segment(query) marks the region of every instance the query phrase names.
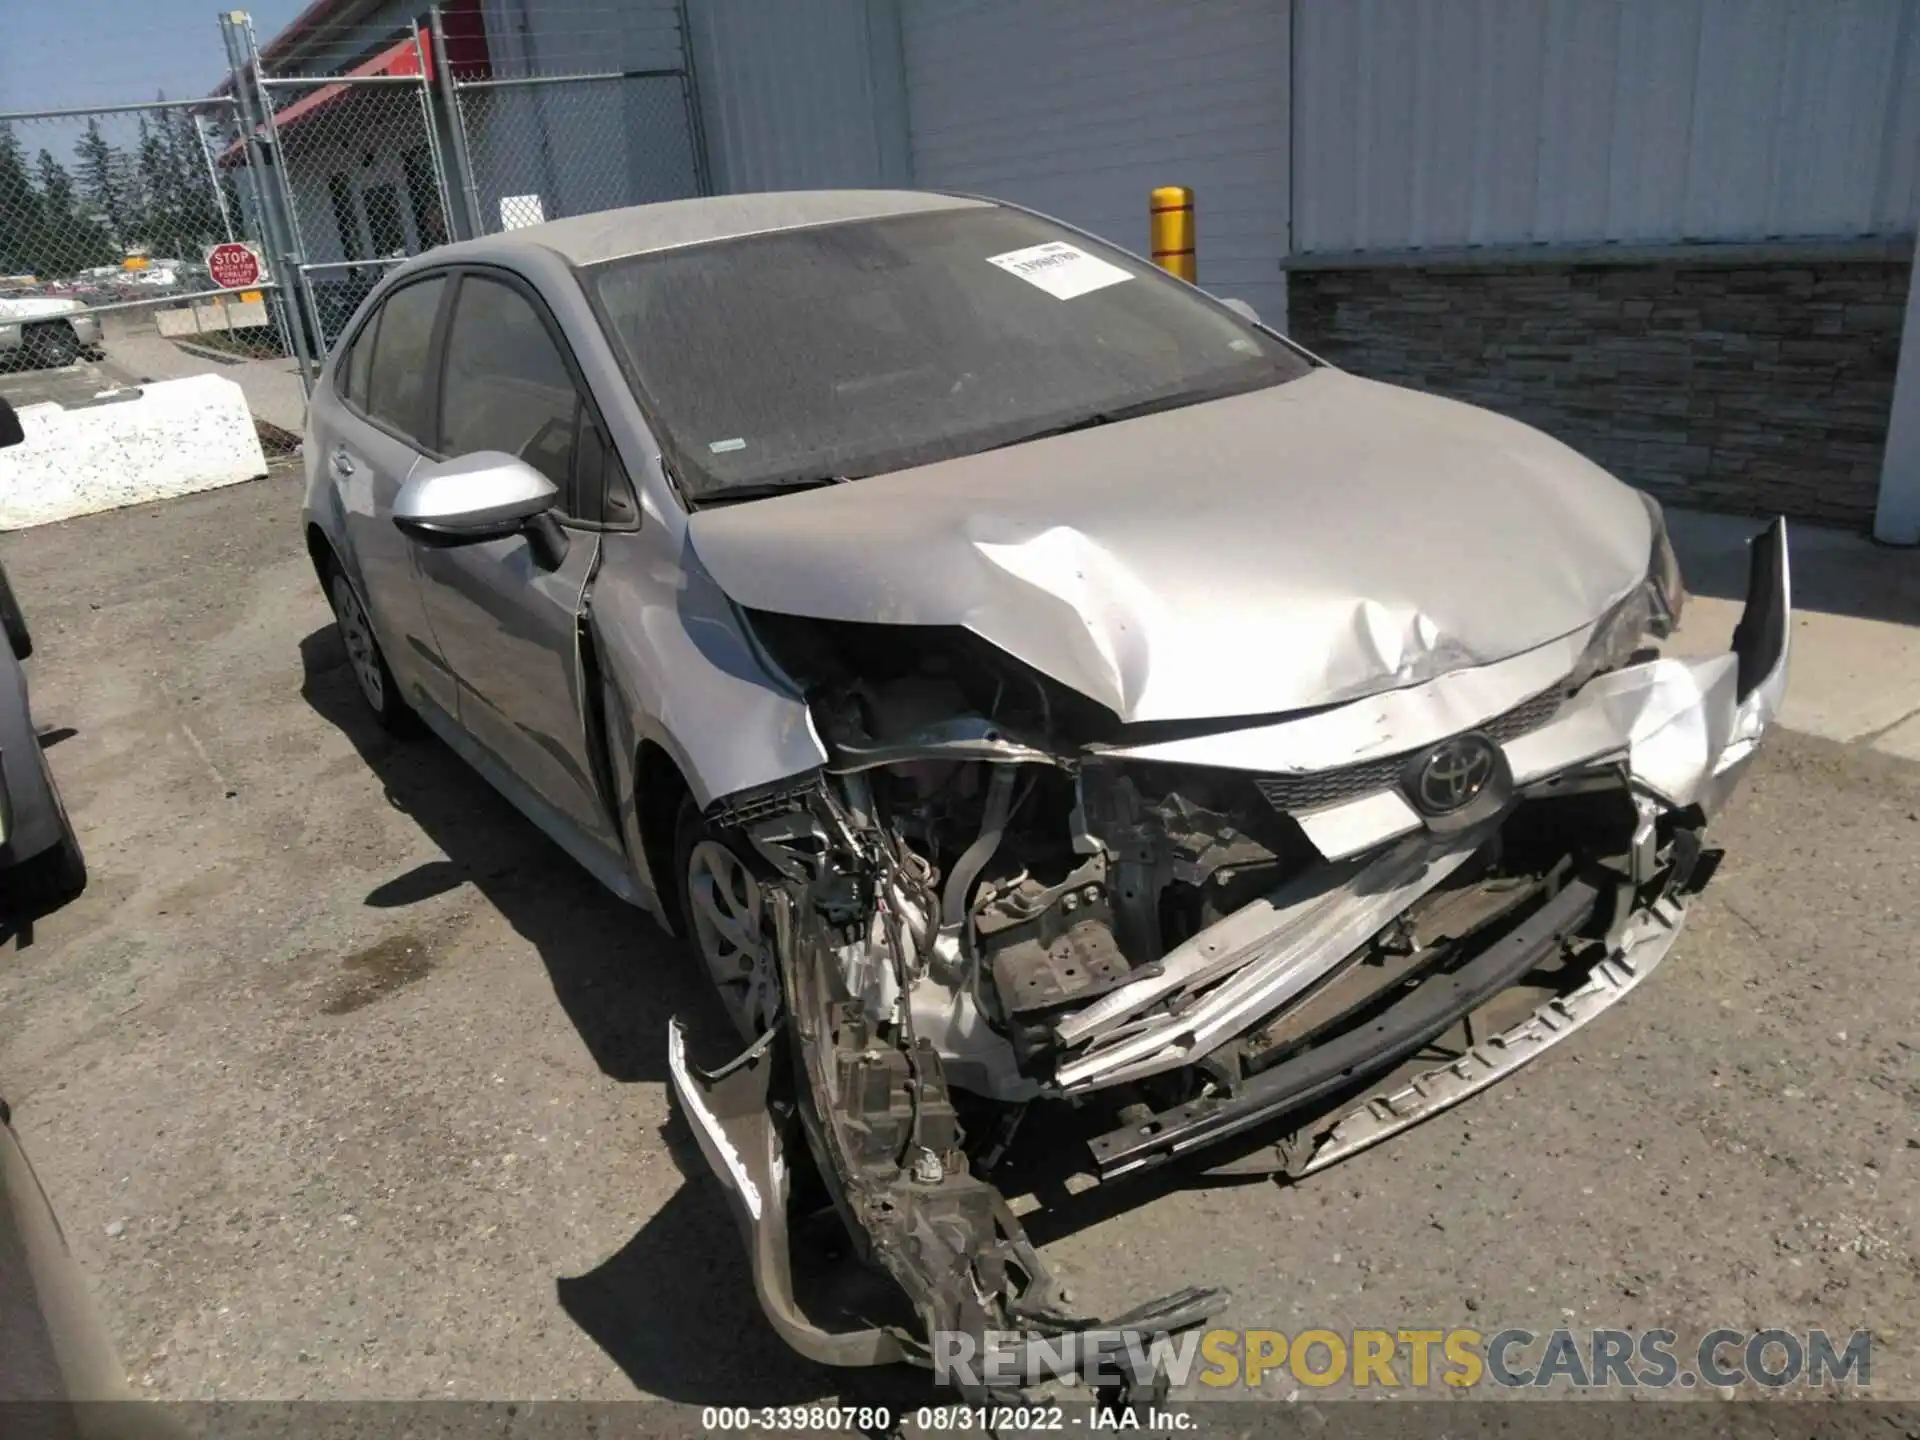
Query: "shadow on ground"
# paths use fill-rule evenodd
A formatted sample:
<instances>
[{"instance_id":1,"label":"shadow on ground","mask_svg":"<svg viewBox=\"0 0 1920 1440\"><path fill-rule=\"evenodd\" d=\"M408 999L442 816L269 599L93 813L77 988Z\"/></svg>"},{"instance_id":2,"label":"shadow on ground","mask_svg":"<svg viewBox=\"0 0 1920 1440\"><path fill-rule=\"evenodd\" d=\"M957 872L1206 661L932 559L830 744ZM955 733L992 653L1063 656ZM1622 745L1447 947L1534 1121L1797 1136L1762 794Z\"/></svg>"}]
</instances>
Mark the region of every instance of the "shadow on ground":
<instances>
[{"instance_id":1,"label":"shadow on ground","mask_svg":"<svg viewBox=\"0 0 1920 1440\"><path fill-rule=\"evenodd\" d=\"M384 785L388 802L414 820L445 856L389 878L366 895L366 905L397 911L470 883L538 953L548 972L557 998L603 1073L622 1083L665 1080L665 1026L673 1013L703 1018L712 1004L686 957L650 916L612 896L443 744L434 739L396 740L377 725L357 691L336 628L329 626L306 637L300 646L305 672L303 696L315 711L344 734Z\"/></svg>"},{"instance_id":2,"label":"shadow on ground","mask_svg":"<svg viewBox=\"0 0 1920 1440\"><path fill-rule=\"evenodd\" d=\"M933 1393L924 1376L900 1366L876 1370L842 1370L815 1364L786 1347L759 1311L743 1239L717 1181L710 1175L694 1140L678 1116L661 1130L661 1139L685 1179L681 1187L624 1247L586 1275L558 1280L557 1291L561 1306L641 1390L683 1403L774 1406L838 1399L841 1403L887 1404L896 1409L928 1402Z\"/></svg>"},{"instance_id":3,"label":"shadow on ground","mask_svg":"<svg viewBox=\"0 0 1920 1440\"><path fill-rule=\"evenodd\" d=\"M729 1048L723 1020L684 954L650 917L612 896L453 753L435 739L395 740L371 718L355 686L337 630L329 625L301 641L307 703L345 735L384 786L389 803L412 818L445 856L392 876L367 894L366 905L399 911L465 884L472 884L542 959L557 998L603 1073L621 1083L664 1082L666 1021L677 1013L693 1023L698 1054L722 1054ZM689 1403L778 1404L818 1399L845 1388L842 1375L805 1361L781 1343L760 1316L740 1236L692 1138L675 1122L664 1136L685 1181L629 1243L588 1274L557 1280L557 1299L570 1318L646 1393Z\"/></svg>"}]
</instances>

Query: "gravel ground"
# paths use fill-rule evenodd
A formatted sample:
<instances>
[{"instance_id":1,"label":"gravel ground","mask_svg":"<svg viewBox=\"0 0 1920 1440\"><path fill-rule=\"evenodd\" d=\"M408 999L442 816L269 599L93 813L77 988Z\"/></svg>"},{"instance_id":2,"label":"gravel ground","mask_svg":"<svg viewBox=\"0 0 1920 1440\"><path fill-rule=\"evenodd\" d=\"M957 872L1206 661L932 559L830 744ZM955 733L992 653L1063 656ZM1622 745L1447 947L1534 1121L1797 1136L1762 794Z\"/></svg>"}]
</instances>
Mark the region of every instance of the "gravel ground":
<instances>
[{"instance_id":1,"label":"gravel ground","mask_svg":"<svg viewBox=\"0 0 1920 1440\"><path fill-rule=\"evenodd\" d=\"M844 1394L846 1380L788 1354L758 1318L736 1235L666 1096L662 1031L669 1013L707 1013L691 969L646 917L610 898L437 743L390 743L366 720L297 535L298 480L286 475L229 490L0 538L0 552L36 630L32 693L94 876L85 896L0 949L0 1081L137 1386L162 1398L659 1397L687 1404L779 1404ZM1783 731L1717 830L1729 856L1666 968L1632 1001L1491 1094L1292 1190L1266 1183L1122 1193L1038 1232L1084 1309L1110 1312L1197 1278L1234 1286L1229 1326L1673 1327L1872 1327L1876 1394L1920 1397L1916 1240L1920 1075L1913 897L1920 870L1920 765Z\"/></svg>"}]
</instances>

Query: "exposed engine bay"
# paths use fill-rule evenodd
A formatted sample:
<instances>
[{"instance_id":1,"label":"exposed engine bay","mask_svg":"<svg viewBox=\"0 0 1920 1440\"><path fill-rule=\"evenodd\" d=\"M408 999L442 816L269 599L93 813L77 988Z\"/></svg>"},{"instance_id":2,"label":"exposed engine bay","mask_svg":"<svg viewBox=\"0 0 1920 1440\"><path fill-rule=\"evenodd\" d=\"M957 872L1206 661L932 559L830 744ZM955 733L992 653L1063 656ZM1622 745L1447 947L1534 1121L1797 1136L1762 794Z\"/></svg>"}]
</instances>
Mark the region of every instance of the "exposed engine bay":
<instances>
[{"instance_id":1,"label":"exposed engine bay","mask_svg":"<svg viewBox=\"0 0 1920 1440\"><path fill-rule=\"evenodd\" d=\"M1247 745L1213 765L1188 759L1208 737L1274 725L1270 720L1130 725L963 629L832 622L753 612L750 629L804 696L829 760L819 771L714 803L706 832L745 863L735 912L755 915L776 1019L720 1070L695 1071L676 1025L670 1059L678 1093L747 1230L762 1307L790 1345L828 1364L926 1361L936 1333L1016 1333L1029 1345L1089 1329L1149 1336L1197 1325L1224 1306L1227 1292L1202 1284L1101 1320L1072 1314L1000 1187L1025 1125L1078 1135L1080 1169L1103 1181L1176 1164L1221 1174L1307 1175L1488 1086L1611 1006L1660 962L1716 860L1705 827L1747 762L1785 687L1788 600L1783 527L1756 539L1747 612L1729 655L1688 662L1656 654L1678 611L1677 580L1659 575L1584 639L1572 669L1463 731L1309 772L1247 763ZM892 1284L864 1294L815 1285L790 1229L834 1217L857 1261ZM1140 1387L1155 1383L1124 1345L1114 1361Z\"/></svg>"}]
</instances>

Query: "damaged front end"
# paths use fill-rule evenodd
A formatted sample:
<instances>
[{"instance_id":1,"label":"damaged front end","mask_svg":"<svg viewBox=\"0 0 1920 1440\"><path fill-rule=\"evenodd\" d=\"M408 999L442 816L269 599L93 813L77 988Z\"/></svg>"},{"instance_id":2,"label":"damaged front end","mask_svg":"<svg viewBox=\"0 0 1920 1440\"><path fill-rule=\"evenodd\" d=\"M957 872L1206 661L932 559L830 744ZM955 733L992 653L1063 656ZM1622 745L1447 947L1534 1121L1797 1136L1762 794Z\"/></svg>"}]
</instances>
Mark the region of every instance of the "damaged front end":
<instances>
[{"instance_id":1,"label":"damaged front end","mask_svg":"<svg viewBox=\"0 0 1920 1440\"><path fill-rule=\"evenodd\" d=\"M1147 1339L1201 1323L1225 1305L1225 1291L1195 1287L1099 1321L1073 1314L1000 1187L1021 1179L1020 1125L1076 1134L1084 1172L1102 1181L1180 1162L1211 1174L1310 1174L1481 1090L1560 1041L1639 985L1672 947L1689 900L1713 874L1706 825L1744 770L1785 695L1790 609L1784 525L1755 538L1746 608L1729 653L1698 661L1661 656L1647 644L1670 634L1682 596L1662 534L1648 582L1569 647L1547 687L1493 702L1518 669L1443 678L1393 703L1425 706L1410 724L1388 725L1379 699L1269 721L1130 725L965 631L750 616L770 661L803 689L829 759L819 772L715 803L705 821L750 866L785 1009L777 1025L721 1071L694 1069L677 1023L669 1043L674 1088L746 1231L762 1309L789 1345L825 1364L931 1363L943 1334L1017 1350L1096 1330L1126 1385L1153 1387ZM1350 744L1339 764L1302 766L1345 723ZM1479 716L1462 729L1443 723L1465 704ZM824 1260L845 1249L856 1279Z\"/></svg>"}]
</instances>

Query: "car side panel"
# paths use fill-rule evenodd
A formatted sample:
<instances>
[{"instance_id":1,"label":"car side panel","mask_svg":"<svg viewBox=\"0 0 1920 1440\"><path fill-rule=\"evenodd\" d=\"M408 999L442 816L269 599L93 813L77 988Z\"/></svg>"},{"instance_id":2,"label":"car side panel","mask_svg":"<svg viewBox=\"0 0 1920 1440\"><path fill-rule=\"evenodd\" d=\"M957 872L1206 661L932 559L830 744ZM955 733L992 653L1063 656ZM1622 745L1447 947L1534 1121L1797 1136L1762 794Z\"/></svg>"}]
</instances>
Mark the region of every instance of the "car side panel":
<instances>
[{"instance_id":1,"label":"car side panel","mask_svg":"<svg viewBox=\"0 0 1920 1440\"><path fill-rule=\"evenodd\" d=\"M10 649L0 645L0 783L5 786L9 819L5 836L0 838L0 865L10 865L39 854L62 839L59 808L50 789L32 716L25 673ZM5 888L5 876L0 873L0 891Z\"/></svg>"},{"instance_id":2,"label":"car side panel","mask_svg":"<svg viewBox=\"0 0 1920 1440\"><path fill-rule=\"evenodd\" d=\"M734 610L681 537L645 525L639 532L608 534L590 611L603 671L619 692L630 748L621 763L631 765L631 751L650 739L674 758L698 806L751 787L799 775L823 763L826 756L803 699L774 681L745 637Z\"/></svg>"},{"instance_id":3,"label":"car side panel","mask_svg":"<svg viewBox=\"0 0 1920 1440\"><path fill-rule=\"evenodd\" d=\"M620 808L620 834L638 900L658 915L667 881L650 874L639 840L635 764L641 745L655 743L672 759L699 805L747 787L802 774L826 758L803 700L773 679L745 636L733 608L695 559L686 541L686 515L661 464L660 452L618 361L570 267L555 253L535 250L515 257L514 269L537 289L565 334L639 500L642 516L638 529L603 532L601 560L585 600L602 694L604 730L605 758ZM387 594L388 618L373 614L397 678L409 694L425 657L394 658L402 621L420 625L420 606ZM341 408L324 383L315 389L315 426L328 426ZM442 726L455 733L452 682L442 673ZM356 540L365 533L367 500L341 522ZM422 260L397 272L383 293L432 264ZM527 797L502 786L531 815ZM332 490L322 473L314 493Z\"/></svg>"},{"instance_id":4,"label":"car side panel","mask_svg":"<svg viewBox=\"0 0 1920 1440\"><path fill-rule=\"evenodd\" d=\"M587 839L617 857L620 843L603 808L586 751L583 680L577 643L580 600L595 559L599 536L584 530L573 534L565 560L552 572L541 566L526 535L443 549L415 546L424 600L442 654L459 681L459 725Z\"/></svg>"},{"instance_id":5,"label":"car side panel","mask_svg":"<svg viewBox=\"0 0 1920 1440\"><path fill-rule=\"evenodd\" d=\"M46 1196L10 1125L0 1122L0 1402L126 1401L132 1398L119 1363ZM128 1426L128 1435L175 1434L172 1426ZM21 1417L28 1432L38 1432L31 1415Z\"/></svg>"},{"instance_id":6,"label":"car side panel","mask_svg":"<svg viewBox=\"0 0 1920 1440\"><path fill-rule=\"evenodd\" d=\"M587 614L603 692L607 757L631 871L644 896L656 904L669 882L650 874L639 840L635 764L640 747L650 741L669 755L699 805L738 790L803 773L825 761L805 703L771 677L745 637L731 604L699 565L686 541L687 516L661 463L660 451L619 362L572 270L557 255L535 251L516 266L539 291L564 332L640 504L639 528L604 532L599 566L587 595Z\"/></svg>"},{"instance_id":7,"label":"car side panel","mask_svg":"<svg viewBox=\"0 0 1920 1440\"><path fill-rule=\"evenodd\" d=\"M442 660L421 596L414 547L391 522L394 497L421 457L412 447L356 416L333 394L330 368L311 396L308 430L312 442L308 463L314 472L311 511L336 548L355 583L400 690L417 709L427 703L450 715L456 713L455 686Z\"/></svg>"}]
</instances>

